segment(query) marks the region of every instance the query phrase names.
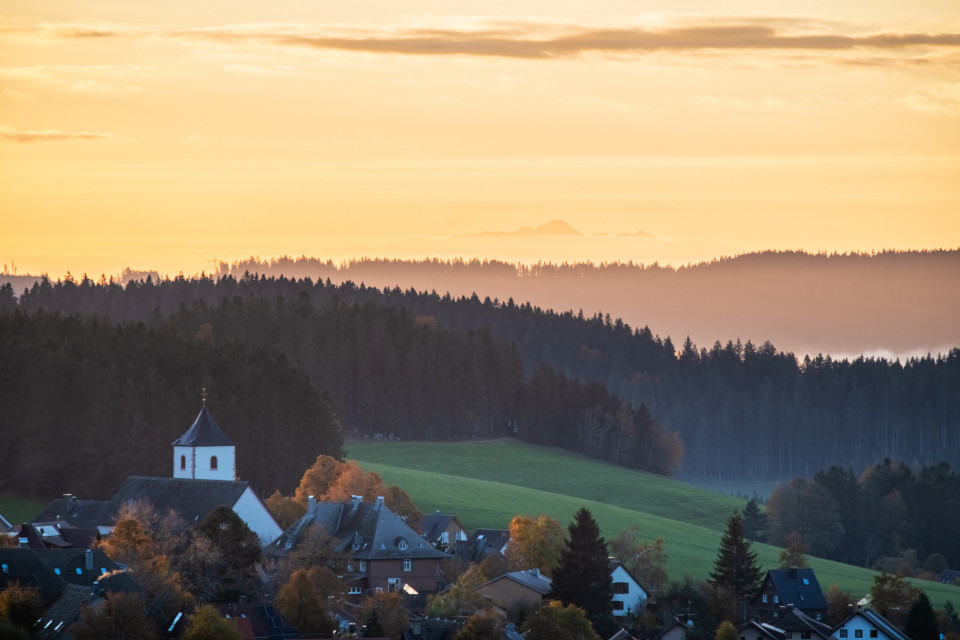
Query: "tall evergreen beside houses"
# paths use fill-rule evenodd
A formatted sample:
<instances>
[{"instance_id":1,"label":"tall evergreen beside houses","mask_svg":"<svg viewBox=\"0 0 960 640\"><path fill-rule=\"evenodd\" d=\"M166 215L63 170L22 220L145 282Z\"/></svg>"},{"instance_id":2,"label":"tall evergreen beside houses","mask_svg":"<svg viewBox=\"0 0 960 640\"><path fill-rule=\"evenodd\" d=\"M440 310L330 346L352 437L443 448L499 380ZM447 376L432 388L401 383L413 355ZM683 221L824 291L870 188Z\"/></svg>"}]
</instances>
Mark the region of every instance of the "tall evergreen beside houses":
<instances>
[{"instance_id":1,"label":"tall evergreen beside houses","mask_svg":"<svg viewBox=\"0 0 960 640\"><path fill-rule=\"evenodd\" d=\"M596 632L604 637L608 637L618 629L613 615L613 582L609 567L609 555L606 541L601 537L598 524L588 509L581 508L568 528L568 537L559 562L553 570L551 592L547 595L566 604L572 604L584 609Z\"/></svg>"},{"instance_id":2,"label":"tall evergreen beside houses","mask_svg":"<svg viewBox=\"0 0 960 640\"><path fill-rule=\"evenodd\" d=\"M758 591L761 585L762 573L757 563L757 555L744 535L744 522L739 512L735 510L727 521L727 528L721 540L721 546L708 581L715 586L727 588L735 598L739 608Z\"/></svg>"}]
</instances>

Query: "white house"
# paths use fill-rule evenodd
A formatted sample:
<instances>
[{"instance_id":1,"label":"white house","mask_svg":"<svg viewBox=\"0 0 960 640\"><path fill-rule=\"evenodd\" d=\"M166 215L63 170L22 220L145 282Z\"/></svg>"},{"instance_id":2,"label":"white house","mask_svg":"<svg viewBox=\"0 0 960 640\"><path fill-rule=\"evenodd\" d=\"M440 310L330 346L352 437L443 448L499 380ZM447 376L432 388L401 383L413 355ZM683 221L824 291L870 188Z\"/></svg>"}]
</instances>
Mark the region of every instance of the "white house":
<instances>
[{"instance_id":1,"label":"white house","mask_svg":"<svg viewBox=\"0 0 960 640\"><path fill-rule=\"evenodd\" d=\"M894 625L878 613L870 608L857 608L859 609L833 629L833 636L839 640L909 640L909 638Z\"/></svg>"},{"instance_id":2,"label":"white house","mask_svg":"<svg viewBox=\"0 0 960 640\"><path fill-rule=\"evenodd\" d=\"M613 614L619 617L636 615L644 611L648 597L648 593L618 560L610 559L609 566L613 582Z\"/></svg>"}]
</instances>

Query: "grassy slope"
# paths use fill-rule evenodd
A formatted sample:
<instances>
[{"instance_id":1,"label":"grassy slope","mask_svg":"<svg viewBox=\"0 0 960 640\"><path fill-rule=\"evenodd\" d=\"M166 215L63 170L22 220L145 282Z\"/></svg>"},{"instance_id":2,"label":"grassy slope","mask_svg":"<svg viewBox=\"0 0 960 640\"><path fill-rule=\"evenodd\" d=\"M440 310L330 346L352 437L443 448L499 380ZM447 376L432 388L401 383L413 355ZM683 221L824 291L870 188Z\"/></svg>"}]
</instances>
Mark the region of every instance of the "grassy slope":
<instances>
[{"instance_id":1,"label":"grassy slope","mask_svg":"<svg viewBox=\"0 0 960 640\"><path fill-rule=\"evenodd\" d=\"M357 460L363 468L379 472L387 483L402 486L422 510L454 513L468 531L480 527L505 528L514 514L549 514L565 525L582 505L590 509L608 540L631 524L639 524L643 539L665 538L669 573L675 579L688 573L699 580L707 577L717 553L721 534L731 510L743 507L744 500L703 490L659 476L629 470L582 457L510 441L476 443L352 443L347 445L348 457ZM857 597L867 594L873 582L873 571L811 557L811 563L825 591L834 582ZM942 609L945 601L960 602L960 588L918 581L936 608ZM754 543L762 568L777 568L779 548Z\"/></svg>"},{"instance_id":2,"label":"grassy slope","mask_svg":"<svg viewBox=\"0 0 960 640\"><path fill-rule=\"evenodd\" d=\"M23 522L27 522L41 511L45 507L47 503L42 501L12 496L0 496L0 512L12 525L16 526Z\"/></svg>"}]
</instances>

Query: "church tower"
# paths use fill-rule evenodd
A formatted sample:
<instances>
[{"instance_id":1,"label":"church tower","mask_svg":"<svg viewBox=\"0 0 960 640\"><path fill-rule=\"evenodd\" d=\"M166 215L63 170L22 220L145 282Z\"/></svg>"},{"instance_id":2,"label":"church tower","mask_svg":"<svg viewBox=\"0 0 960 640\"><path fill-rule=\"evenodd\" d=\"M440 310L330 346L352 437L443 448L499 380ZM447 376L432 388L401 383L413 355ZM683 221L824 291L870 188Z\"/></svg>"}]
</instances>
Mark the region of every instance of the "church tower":
<instances>
[{"instance_id":1,"label":"church tower","mask_svg":"<svg viewBox=\"0 0 960 640\"><path fill-rule=\"evenodd\" d=\"M206 479L236 481L235 445L211 417L204 397L204 404L194 423L183 435L173 442L174 454L173 478Z\"/></svg>"}]
</instances>

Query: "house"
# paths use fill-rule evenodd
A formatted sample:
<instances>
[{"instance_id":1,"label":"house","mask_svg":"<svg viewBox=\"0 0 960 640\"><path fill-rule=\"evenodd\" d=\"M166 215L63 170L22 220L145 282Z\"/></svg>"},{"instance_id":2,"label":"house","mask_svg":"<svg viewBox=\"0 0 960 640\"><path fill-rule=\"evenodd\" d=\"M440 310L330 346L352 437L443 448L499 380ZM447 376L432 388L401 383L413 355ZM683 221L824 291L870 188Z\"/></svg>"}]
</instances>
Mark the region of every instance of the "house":
<instances>
[{"instance_id":1,"label":"house","mask_svg":"<svg viewBox=\"0 0 960 640\"><path fill-rule=\"evenodd\" d=\"M347 584L349 594L358 595L382 591L436 591L442 579L443 565L450 555L436 549L386 506L381 496L373 503L364 503L361 496L354 496L350 502L318 502L310 495L307 513L296 523L278 536L264 551L265 557L277 559L289 556L309 535L308 527L312 528L333 540L333 553L346 557L342 562L331 557L330 562L338 562L335 569Z\"/></svg>"},{"instance_id":2,"label":"house","mask_svg":"<svg viewBox=\"0 0 960 640\"><path fill-rule=\"evenodd\" d=\"M257 603L241 602L239 603L210 603L226 620L230 622L242 638L253 640L294 639L301 637L298 631L269 603ZM192 603L187 605L173 619L167 629L165 636L182 637L186 629L188 619L200 604Z\"/></svg>"},{"instance_id":3,"label":"house","mask_svg":"<svg viewBox=\"0 0 960 640\"><path fill-rule=\"evenodd\" d=\"M109 501L79 500L70 493L49 503L33 522L39 525L63 523L88 531L95 529L102 535L109 534L123 506L140 501L146 501L160 513L173 510L189 525L202 522L216 507L229 506L266 545L283 532L248 482L236 480L235 463L235 446L213 419L205 403L188 431L174 442L173 478L130 476ZM48 536L43 542L65 546L59 539ZM69 534L64 536L65 529L60 528L59 535L69 543ZM54 530L44 528L49 535Z\"/></svg>"},{"instance_id":4,"label":"house","mask_svg":"<svg viewBox=\"0 0 960 640\"><path fill-rule=\"evenodd\" d=\"M32 635L42 638L60 638L78 618L83 605L93 604L102 596L119 591L139 593L139 587L134 581L100 550L80 549L57 550L19 548L15 549L0 549L0 591L17 585L35 591L40 599L43 612Z\"/></svg>"},{"instance_id":5,"label":"house","mask_svg":"<svg viewBox=\"0 0 960 640\"><path fill-rule=\"evenodd\" d=\"M550 591L552 587L552 582L550 578L541 574L539 570L535 568L530 570L510 572L504 574L486 583L479 588L482 595L493 604L505 611L512 620L522 612L540 605L544 598Z\"/></svg>"},{"instance_id":6,"label":"house","mask_svg":"<svg viewBox=\"0 0 960 640\"><path fill-rule=\"evenodd\" d=\"M658 628L645 631L636 636L638 640L684 640L687 636L688 626L676 619Z\"/></svg>"},{"instance_id":7,"label":"house","mask_svg":"<svg viewBox=\"0 0 960 640\"><path fill-rule=\"evenodd\" d=\"M609 559L609 568L613 583L613 614L618 617L629 616L634 616L642 613L646 606L648 594L621 562L615 559Z\"/></svg>"},{"instance_id":8,"label":"house","mask_svg":"<svg viewBox=\"0 0 960 640\"><path fill-rule=\"evenodd\" d=\"M438 510L433 514L424 515L416 529L420 532L421 536L437 548L443 550L451 550L456 542L466 541L468 537L466 531L455 515L443 514Z\"/></svg>"},{"instance_id":9,"label":"house","mask_svg":"<svg viewBox=\"0 0 960 640\"><path fill-rule=\"evenodd\" d=\"M785 640L786 636L786 632L782 629L778 627L752 619L738 626L737 628L739 640Z\"/></svg>"},{"instance_id":10,"label":"house","mask_svg":"<svg viewBox=\"0 0 960 640\"><path fill-rule=\"evenodd\" d=\"M42 521L23 524L17 533L17 537L21 542L26 541L26 547L33 549L63 549L74 548L85 549L91 547L95 541L100 538L100 533L97 527L87 528L79 528L66 521L58 521Z\"/></svg>"},{"instance_id":11,"label":"house","mask_svg":"<svg viewBox=\"0 0 960 640\"><path fill-rule=\"evenodd\" d=\"M473 536L467 540L455 541L451 552L465 562L471 564L480 564L488 557L492 555L500 556L506 562L504 554L507 545L510 539L509 531L500 529L477 529Z\"/></svg>"},{"instance_id":12,"label":"house","mask_svg":"<svg viewBox=\"0 0 960 640\"><path fill-rule=\"evenodd\" d=\"M782 606L792 605L814 620L823 620L828 608L826 600L813 570L808 568L791 567L788 569L768 570L760 590L748 605L749 617L754 617L766 622L775 622L782 614Z\"/></svg>"},{"instance_id":13,"label":"house","mask_svg":"<svg viewBox=\"0 0 960 640\"><path fill-rule=\"evenodd\" d=\"M908 636L902 632L888 620L872 609L868 608L859 608L852 615L833 628L833 636L839 640L858 640L862 639L883 640L909 640Z\"/></svg>"},{"instance_id":14,"label":"house","mask_svg":"<svg viewBox=\"0 0 960 640\"><path fill-rule=\"evenodd\" d=\"M836 640L833 636L830 626L809 616L797 607L789 604L781 611L776 623L776 627L784 631L786 640Z\"/></svg>"}]
</instances>

